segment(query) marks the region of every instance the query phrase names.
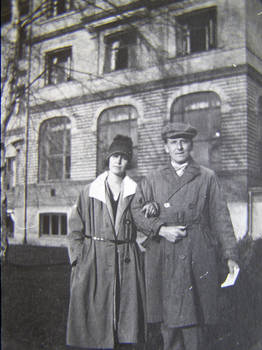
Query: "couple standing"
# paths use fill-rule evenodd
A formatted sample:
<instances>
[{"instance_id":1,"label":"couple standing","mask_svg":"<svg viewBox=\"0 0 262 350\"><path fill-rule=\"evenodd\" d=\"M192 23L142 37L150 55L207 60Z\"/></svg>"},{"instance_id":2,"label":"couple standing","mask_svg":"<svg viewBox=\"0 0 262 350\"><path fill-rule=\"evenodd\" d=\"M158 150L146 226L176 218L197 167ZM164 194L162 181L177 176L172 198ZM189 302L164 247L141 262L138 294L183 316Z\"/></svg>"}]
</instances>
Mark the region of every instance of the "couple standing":
<instances>
[{"instance_id":1,"label":"couple standing","mask_svg":"<svg viewBox=\"0 0 262 350\"><path fill-rule=\"evenodd\" d=\"M84 188L72 210L69 221L69 255L72 266L67 336L67 344L75 347L93 349L132 349L137 348L146 342L147 328L161 333L163 350L207 350L205 327L215 323L217 318L217 295L219 283L217 258L228 266L229 271L233 271L237 266L236 242L228 210L214 172L195 163L190 155L197 130L188 124L180 123L168 123L162 130L165 151L170 155L170 161L166 166L154 171L138 184L125 174L132 157L132 142L130 138L120 135L116 136L109 148L106 160L109 169ZM145 235L145 258L136 242L137 230Z\"/></svg>"}]
</instances>

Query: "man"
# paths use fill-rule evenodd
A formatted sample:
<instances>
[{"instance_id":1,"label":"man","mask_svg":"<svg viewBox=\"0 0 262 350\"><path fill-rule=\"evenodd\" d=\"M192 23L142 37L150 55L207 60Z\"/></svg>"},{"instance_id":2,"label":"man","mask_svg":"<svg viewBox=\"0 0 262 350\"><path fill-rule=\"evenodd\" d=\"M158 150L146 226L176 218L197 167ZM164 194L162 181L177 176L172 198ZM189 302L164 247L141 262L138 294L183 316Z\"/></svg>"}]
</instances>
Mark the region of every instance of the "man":
<instances>
[{"instance_id":1,"label":"man","mask_svg":"<svg viewBox=\"0 0 262 350\"><path fill-rule=\"evenodd\" d=\"M230 272L237 268L237 259L236 242L228 210L222 195L220 186L216 176L213 171L197 164L190 156L193 146L193 138L197 135L197 130L188 124L180 123L168 123L162 130L165 151L170 155L170 162L165 166L153 172L142 180L132 203L133 216L138 229L148 237L145 243L147 299L148 322L155 325L154 333L157 334L157 327L160 323L164 350L207 350L205 331L207 325L215 324L217 320L217 295L221 281L219 281L219 263L226 262ZM146 218L142 206L146 202L155 201L159 207L159 216Z\"/></svg>"}]
</instances>

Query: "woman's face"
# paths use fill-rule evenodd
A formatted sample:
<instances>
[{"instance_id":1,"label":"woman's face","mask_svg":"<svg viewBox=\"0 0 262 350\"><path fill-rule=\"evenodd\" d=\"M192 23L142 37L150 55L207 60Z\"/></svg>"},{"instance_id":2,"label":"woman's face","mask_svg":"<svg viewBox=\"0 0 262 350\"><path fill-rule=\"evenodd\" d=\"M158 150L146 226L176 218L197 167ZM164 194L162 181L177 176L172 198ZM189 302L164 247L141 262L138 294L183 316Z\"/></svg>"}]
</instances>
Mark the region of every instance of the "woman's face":
<instances>
[{"instance_id":1,"label":"woman's face","mask_svg":"<svg viewBox=\"0 0 262 350\"><path fill-rule=\"evenodd\" d=\"M109 157L109 171L114 174L118 176L123 176L125 173L126 168L128 164L128 160L127 156L121 153L116 153Z\"/></svg>"}]
</instances>

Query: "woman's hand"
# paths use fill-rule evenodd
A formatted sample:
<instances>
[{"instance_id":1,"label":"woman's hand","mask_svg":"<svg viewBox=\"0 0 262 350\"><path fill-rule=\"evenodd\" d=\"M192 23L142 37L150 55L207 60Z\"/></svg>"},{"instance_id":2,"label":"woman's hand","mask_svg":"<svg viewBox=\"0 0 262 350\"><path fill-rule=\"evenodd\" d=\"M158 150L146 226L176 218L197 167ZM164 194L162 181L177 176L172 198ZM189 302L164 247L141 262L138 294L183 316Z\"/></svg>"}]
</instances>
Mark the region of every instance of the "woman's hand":
<instances>
[{"instance_id":1,"label":"woman's hand","mask_svg":"<svg viewBox=\"0 0 262 350\"><path fill-rule=\"evenodd\" d=\"M159 204L157 202L153 201L146 203L141 210L141 212L143 212L146 218L155 217L159 215Z\"/></svg>"}]
</instances>

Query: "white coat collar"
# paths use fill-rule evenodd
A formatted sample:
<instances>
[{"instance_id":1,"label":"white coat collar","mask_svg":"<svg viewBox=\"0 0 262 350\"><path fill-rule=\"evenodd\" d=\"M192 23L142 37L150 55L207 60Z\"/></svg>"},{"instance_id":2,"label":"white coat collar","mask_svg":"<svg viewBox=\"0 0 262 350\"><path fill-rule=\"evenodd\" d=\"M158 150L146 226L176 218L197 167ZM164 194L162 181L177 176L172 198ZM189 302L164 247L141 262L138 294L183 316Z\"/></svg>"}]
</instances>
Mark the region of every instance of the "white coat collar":
<instances>
[{"instance_id":1,"label":"white coat collar","mask_svg":"<svg viewBox=\"0 0 262 350\"><path fill-rule=\"evenodd\" d=\"M108 171L105 171L105 172L101 174L91 183L89 191L89 196L93 198L97 199L103 202L104 203L106 203L106 189L105 182L108 175ZM123 198L130 196L135 194L137 185L135 181L130 178L129 176L125 176L122 183Z\"/></svg>"}]
</instances>

